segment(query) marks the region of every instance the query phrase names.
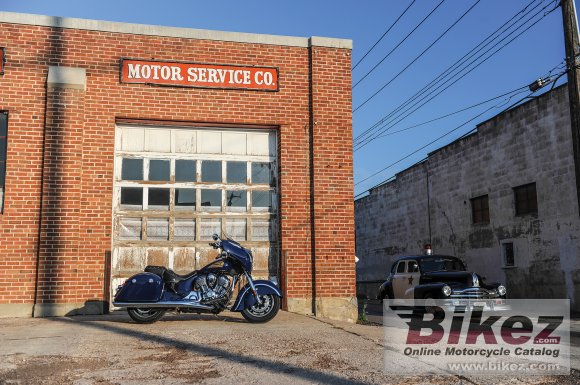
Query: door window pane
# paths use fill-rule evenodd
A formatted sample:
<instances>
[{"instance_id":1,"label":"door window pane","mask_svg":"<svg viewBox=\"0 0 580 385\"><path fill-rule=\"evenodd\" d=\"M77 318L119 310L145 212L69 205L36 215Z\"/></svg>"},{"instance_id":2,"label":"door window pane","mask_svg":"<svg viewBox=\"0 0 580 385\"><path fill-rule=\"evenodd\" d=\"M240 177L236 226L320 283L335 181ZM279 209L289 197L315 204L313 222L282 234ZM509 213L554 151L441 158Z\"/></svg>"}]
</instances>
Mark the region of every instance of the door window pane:
<instances>
[{"instance_id":1,"label":"door window pane","mask_svg":"<svg viewBox=\"0 0 580 385\"><path fill-rule=\"evenodd\" d=\"M196 181L196 160L175 160L175 182L192 182Z\"/></svg>"},{"instance_id":2,"label":"door window pane","mask_svg":"<svg viewBox=\"0 0 580 385\"><path fill-rule=\"evenodd\" d=\"M174 240L182 240L195 241L196 230L195 221L194 219L175 219L174 226Z\"/></svg>"},{"instance_id":3,"label":"door window pane","mask_svg":"<svg viewBox=\"0 0 580 385\"><path fill-rule=\"evenodd\" d=\"M149 166L149 181L170 181L170 160L157 160L151 159Z\"/></svg>"},{"instance_id":4,"label":"door window pane","mask_svg":"<svg viewBox=\"0 0 580 385\"><path fill-rule=\"evenodd\" d=\"M147 240L168 240L169 232L169 220L165 218L149 218L147 222Z\"/></svg>"},{"instance_id":5,"label":"door window pane","mask_svg":"<svg viewBox=\"0 0 580 385\"><path fill-rule=\"evenodd\" d=\"M247 199L247 192L244 190L227 190L226 193L226 207L233 209L233 211L246 211Z\"/></svg>"},{"instance_id":6,"label":"door window pane","mask_svg":"<svg viewBox=\"0 0 580 385\"><path fill-rule=\"evenodd\" d=\"M121 178L124 180L143 180L143 159L122 158L122 170L121 174L122 174Z\"/></svg>"},{"instance_id":7,"label":"door window pane","mask_svg":"<svg viewBox=\"0 0 580 385\"><path fill-rule=\"evenodd\" d=\"M176 209L186 209L195 210L196 204L196 189L179 189L179 188L175 190L175 205Z\"/></svg>"},{"instance_id":8,"label":"door window pane","mask_svg":"<svg viewBox=\"0 0 580 385\"><path fill-rule=\"evenodd\" d=\"M272 195L270 191L258 191L254 190L256 191L252 191L252 207L258 211L267 211L271 210L272 204L272 198L271 200Z\"/></svg>"},{"instance_id":9,"label":"door window pane","mask_svg":"<svg viewBox=\"0 0 580 385\"><path fill-rule=\"evenodd\" d=\"M220 235L221 233L221 220L218 218L202 218L200 226L200 240L212 240L212 236L214 233Z\"/></svg>"},{"instance_id":10,"label":"door window pane","mask_svg":"<svg viewBox=\"0 0 580 385\"><path fill-rule=\"evenodd\" d=\"M222 166L221 161L206 161L208 160L202 162L202 182L222 182Z\"/></svg>"},{"instance_id":11,"label":"door window pane","mask_svg":"<svg viewBox=\"0 0 580 385\"><path fill-rule=\"evenodd\" d=\"M120 226L119 233L121 239L128 240L141 240L141 228L142 218L120 218L119 222Z\"/></svg>"},{"instance_id":12,"label":"door window pane","mask_svg":"<svg viewBox=\"0 0 580 385\"><path fill-rule=\"evenodd\" d=\"M252 165L252 184L266 184L270 185L271 181L271 163L267 163L253 162Z\"/></svg>"},{"instance_id":13,"label":"door window pane","mask_svg":"<svg viewBox=\"0 0 580 385\"><path fill-rule=\"evenodd\" d=\"M149 188L148 199L148 203L149 209L158 210L168 210L169 206L169 196L170 190L165 188Z\"/></svg>"},{"instance_id":14,"label":"door window pane","mask_svg":"<svg viewBox=\"0 0 580 385\"><path fill-rule=\"evenodd\" d=\"M221 190L213 189L201 189L201 206L206 208L211 207L217 207L219 210L221 207L221 196L222 198Z\"/></svg>"},{"instance_id":15,"label":"door window pane","mask_svg":"<svg viewBox=\"0 0 580 385\"><path fill-rule=\"evenodd\" d=\"M228 236L238 241L246 241L246 235L247 223L246 219L226 219L226 226L225 231Z\"/></svg>"},{"instance_id":16,"label":"door window pane","mask_svg":"<svg viewBox=\"0 0 580 385\"><path fill-rule=\"evenodd\" d=\"M143 196L143 188L122 187L121 190L121 205L123 208L140 210L142 208Z\"/></svg>"},{"instance_id":17,"label":"door window pane","mask_svg":"<svg viewBox=\"0 0 580 385\"><path fill-rule=\"evenodd\" d=\"M247 183L247 162L236 162L232 161L227 163L227 183Z\"/></svg>"},{"instance_id":18,"label":"door window pane","mask_svg":"<svg viewBox=\"0 0 580 385\"><path fill-rule=\"evenodd\" d=\"M253 219L251 229L252 227L252 241L275 241L276 235L274 230L273 221L265 219Z\"/></svg>"}]
</instances>

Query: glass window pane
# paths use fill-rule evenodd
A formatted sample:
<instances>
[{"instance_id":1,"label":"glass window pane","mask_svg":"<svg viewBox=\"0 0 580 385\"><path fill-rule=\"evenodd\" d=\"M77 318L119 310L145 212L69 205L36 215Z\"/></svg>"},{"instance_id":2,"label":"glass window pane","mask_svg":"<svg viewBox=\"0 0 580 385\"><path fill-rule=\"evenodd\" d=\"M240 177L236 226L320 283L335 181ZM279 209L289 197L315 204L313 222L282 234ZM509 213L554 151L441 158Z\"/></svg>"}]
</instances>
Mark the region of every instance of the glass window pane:
<instances>
[{"instance_id":1,"label":"glass window pane","mask_svg":"<svg viewBox=\"0 0 580 385\"><path fill-rule=\"evenodd\" d=\"M270 210L272 205L271 201L272 201L271 197L272 195L270 191L252 191L252 207L255 209L261 209Z\"/></svg>"},{"instance_id":2,"label":"glass window pane","mask_svg":"<svg viewBox=\"0 0 580 385\"><path fill-rule=\"evenodd\" d=\"M175 160L175 182L196 182L196 160Z\"/></svg>"},{"instance_id":3,"label":"glass window pane","mask_svg":"<svg viewBox=\"0 0 580 385\"><path fill-rule=\"evenodd\" d=\"M227 183L247 183L247 162L235 162L227 162Z\"/></svg>"},{"instance_id":4,"label":"glass window pane","mask_svg":"<svg viewBox=\"0 0 580 385\"><path fill-rule=\"evenodd\" d=\"M0 113L0 136L7 136L7 114L3 113Z\"/></svg>"},{"instance_id":5,"label":"glass window pane","mask_svg":"<svg viewBox=\"0 0 580 385\"><path fill-rule=\"evenodd\" d=\"M212 240L212 236L214 233L221 234L221 220L218 218L202 218L200 225L200 240Z\"/></svg>"},{"instance_id":6,"label":"glass window pane","mask_svg":"<svg viewBox=\"0 0 580 385\"><path fill-rule=\"evenodd\" d=\"M201 207L216 207L221 208L221 190L213 189L201 189Z\"/></svg>"},{"instance_id":7,"label":"glass window pane","mask_svg":"<svg viewBox=\"0 0 580 385\"><path fill-rule=\"evenodd\" d=\"M143 195L143 188L122 187L121 190L121 205L128 206L124 208L138 209L142 209Z\"/></svg>"},{"instance_id":8,"label":"glass window pane","mask_svg":"<svg viewBox=\"0 0 580 385\"><path fill-rule=\"evenodd\" d=\"M245 241L246 239L247 227L247 223L246 219L226 219L226 226L225 231L228 236L237 241Z\"/></svg>"},{"instance_id":9,"label":"glass window pane","mask_svg":"<svg viewBox=\"0 0 580 385\"><path fill-rule=\"evenodd\" d=\"M238 190L234 191L229 189L226 193L226 206L236 208L242 208L245 212L247 203L247 192L244 190Z\"/></svg>"},{"instance_id":10,"label":"glass window pane","mask_svg":"<svg viewBox=\"0 0 580 385\"><path fill-rule=\"evenodd\" d=\"M168 240L169 232L169 220L164 218L149 218L147 222L147 240Z\"/></svg>"},{"instance_id":11,"label":"glass window pane","mask_svg":"<svg viewBox=\"0 0 580 385\"><path fill-rule=\"evenodd\" d=\"M252 184L271 184L271 163L267 163L254 162L252 165Z\"/></svg>"},{"instance_id":12,"label":"glass window pane","mask_svg":"<svg viewBox=\"0 0 580 385\"><path fill-rule=\"evenodd\" d=\"M123 158L122 163L122 174L121 178L124 180L143 180L143 159Z\"/></svg>"},{"instance_id":13,"label":"glass window pane","mask_svg":"<svg viewBox=\"0 0 580 385\"><path fill-rule=\"evenodd\" d=\"M202 182L222 182L222 166L221 161L202 161Z\"/></svg>"},{"instance_id":14,"label":"glass window pane","mask_svg":"<svg viewBox=\"0 0 580 385\"><path fill-rule=\"evenodd\" d=\"M151 159L149 165L149 181L170 181L170 160L155 160Z\"/></svg>"},{"instance_id":15,"label":"glass window pane","mask_svg":"<svg viewBox=\"0 0 580 385\"><path fill-rule=\"evenodd\" d=\"M120 218L119 222L120 226L119 234L121 239L130 240L141 240L141 230L142 218Z\"/></svg>"},{"instance_id":16,"label":"glass window pane","mask_svg":"<svg viewBox=\"0 0 580 385\"><path fill-rule=\"evenodd\" d=\"M165 188L149 188L148 197L148 203L149 209L167 210L169 205L169 200L170 190Z\"/></svg>"},{"instance_id":17,"label":"glass window pane","mask_svg":"<svg viewBox=\"0 0 580 385\"><path fill-rule=\"evenodd\" d=\"M2 161L6 160L6 138L0 138L0 161Z\"/></svg>"},{"instance_id":18,"label":"glass window pane","mask_svg":"<svg viewBox=\"0 0 580 385\"><path fill-rule=\"evenodd\" d=\"M3 188L5 184L5 162L1 161L0 162L0 188Z\"/></svg>"},{"instance_id":19,"label":"glass window pane","mask_svg":"<svg viewBox=\"0 0 580 385\"><path fill-rule=\"evenodd\" d=\"M174 228L174 240L185 240L194 241L196 233L195 219L175 219Z\"/></svg>"},{"instance_id":20,"label":"glass window pane","mask_svg":"<svg viewBox=\"0 0 580 385\"><path fill-rule=\"evenodd\" d=\"M266 219L252 219L252 241L275 241L276 235L274 229L274 222Z\"/></svg>"},{"instance_id":21,"label":"glass window pane","mask_svg":"<svg viewBox=\"0 0 580 385\"><path fill-rule=\"evenodd\" d=\"M175 190L175 205L176 209L186 209L195 210L196 204L196 189L179 189L179 188Z\"/></svg>"}]
</instances>

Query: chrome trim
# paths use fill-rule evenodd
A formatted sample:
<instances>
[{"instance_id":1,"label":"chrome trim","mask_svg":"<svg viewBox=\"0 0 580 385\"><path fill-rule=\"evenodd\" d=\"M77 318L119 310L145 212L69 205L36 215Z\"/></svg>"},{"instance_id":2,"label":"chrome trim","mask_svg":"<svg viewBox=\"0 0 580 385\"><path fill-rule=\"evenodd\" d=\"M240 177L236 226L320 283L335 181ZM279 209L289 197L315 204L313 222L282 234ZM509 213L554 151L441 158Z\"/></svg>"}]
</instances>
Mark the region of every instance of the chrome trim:
<instances>
[{"instance_id":1,"label":"chrome trim","mask_svg":"<svg viewBox=\"0 0 580 385\"><path fill-rule=\"evenodd\" d=\"M496 290L489 290L479 287L474 287L461 290L453 290L449 298L460 299L491 299L500 298Z\"/></svg>"},{"instance_id":2,"label":"chrome trim","mask_svg":"<svg viewBox=\"0 0 580 385\"><path fill-rule=\"evenodd\" d=\"M113 302L113 305L117 307L143 308L189 308L207 310L211 310L214 308L211 306L204 305L198 302L188 301L166 301L164 302L145 303L129 302Z\"/></svg>"}]
</instances>

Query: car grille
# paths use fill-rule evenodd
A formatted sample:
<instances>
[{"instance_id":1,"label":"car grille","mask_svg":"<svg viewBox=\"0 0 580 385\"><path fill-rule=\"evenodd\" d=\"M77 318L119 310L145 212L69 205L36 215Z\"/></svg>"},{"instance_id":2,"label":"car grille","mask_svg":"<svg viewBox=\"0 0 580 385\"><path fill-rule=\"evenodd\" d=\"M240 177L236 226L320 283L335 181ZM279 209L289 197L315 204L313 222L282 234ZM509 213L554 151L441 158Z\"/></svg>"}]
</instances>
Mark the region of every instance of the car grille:
<instances>
[{"instance_id":1,"label":"car grille","mask_svg":"<svg viewBox=\"0 0 580 385\"><path fill-rule=\"evenodd\" d=\"M499 297L495 290L492 291L479 287L475 288L470 288L456 291L454 290L450 296L450 298L461 299L493 299Z\"/></svg>"}]
</instances>

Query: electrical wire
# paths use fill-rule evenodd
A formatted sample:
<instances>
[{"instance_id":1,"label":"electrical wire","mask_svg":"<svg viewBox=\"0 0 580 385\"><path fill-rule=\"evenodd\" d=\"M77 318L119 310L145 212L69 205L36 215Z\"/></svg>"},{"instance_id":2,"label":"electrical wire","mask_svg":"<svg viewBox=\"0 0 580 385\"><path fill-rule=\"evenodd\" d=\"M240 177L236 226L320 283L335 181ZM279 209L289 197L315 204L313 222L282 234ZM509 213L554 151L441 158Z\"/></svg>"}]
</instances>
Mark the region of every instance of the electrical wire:
<instances>
[{"instance_id":1,"label":"electrical wire","mask_svg":"<svg viewBox=\"0 0 580 385\"><path fill-rule=\"evenodd\" d=\"M397 45L393 48L358 81L353 87L353 89L357 85L368 76L377 68L396 50L422 25L425 21L431 17L434 13L446 0L441 0L429 14L422 19L420 23L415 26Z\"/></svg>"},{"instance_id":2,"label":"electrical wire","mask_svg":"<svg viewBox=\"0 0 580 385\"><path fill-rule=\"evenodd\" d=\"M422 99L409 106L400 114L392 119L399 119L394 122L391 120L374 126L375 133L367 134L365 138L354 143L355 151L363 147L406 118L449 88L463 78L480 66L508 45L535 25L545 17L556 9L555 8L545 13L540 19L539 19L534 22L507 42L493 52L466 72L462 74L468 67L463 68L461 71L454 75L455 76L462 75L446 86L444 82L429 93ZM506 36L496 44L472 61L468 66L475 63L504 40L511 36L512 33L518 30L549 6L548 4L533 16L527 20L509 35ZM445 86L441 91L432 96L430 95ZM426 97L430 98L423 102ZM406 113L403 117L402 115Z\"/></svg>"},{"instance_id":3,"label":"electrical wire","mask_svg":"<svg viewBox=\"0 0 580 385\"><path fill-rule=\"evenodd\" d=\"M357 62L352 68L353 71L370 53L382 40L398 22L407 12L416 1L417 0L413 0L407 7L403 12L391 25L383 34L363 56L362 58L357 61Z\"/></svg>"},{"instance_id":4,"label":"electrical wire","mask_svg":"<svg viewBox=\"0 0 580 385\"><path fill-rule=\"evenodd\" d=\"M382 118L377 122L355 138L355 143L368 135L368 133L385 122L389 118L396 113L407 104L420 96L434 85L438 83L442 79L446 77L449 71L453 71L455 67L462 64L480 50L489 44L485 42L489 40L500 31L499 36L503 33L502 29L519 15L523 13L523 15L519 18L521 19L540 5L545 0L534 0L519 11L487 37L462 57L437 76L429 83L416 93L400 105L393 111ZM354 112L367 103L371 99L369 98L362 104L355 108ZM526 11L530 6L539 1L533 8L528 11ZM511 28L512 24L507 29Z\"/></svg>"},{"instance_id":5,"label":"electrical wire","mask_svg":"<svg viewBox=\"0 0 580 385\"><path fill-rule=\"evenodd\" d=\"M426 48L417 56L409 63L397 74L387 83L381 87L381 88L378 92L382 91L385 88L395 80L416 62L440 40L454 27L478 4L482 0L477 0L474 4L469 7L458 19L441 34ZM352 86L353 89L359 84L370 74L371 71Z\"/></svg>"},{"instance_id":6,"label":"electrical wire","mask_svg":"<svg viewBox=\"0 0 580 385\"><path fill-rule=\"evenodd\" d=\"M407 159L413 155L424 149L445 137L460 129L462 127L488 112L493 109L497 108L509 102L514 95L509 97L508 102L503 102L502 104L493 106L478 114L466 121L441 135L435 139L417 149L394 162L391 163L369 176L354 184L354 186L359 185L392 167ZM513 103L508 107L499 112L496 116L501 114L515 107L525 100L532 98L532 96L537 90L531 92L527 95ZM553 82L555 83L561 76L569 71L569 69L567 69L553 78L544 79L546 84ZM365 191L356 195L355 199L365 193L370 190L365 190ZM476 130L476 128L469 131L472 132ZM465 137L465 134L458 139ZM554 71L551 69L550 74ZM522 87L518 89L524 88Z\"/></svg>"}]
</instances>

